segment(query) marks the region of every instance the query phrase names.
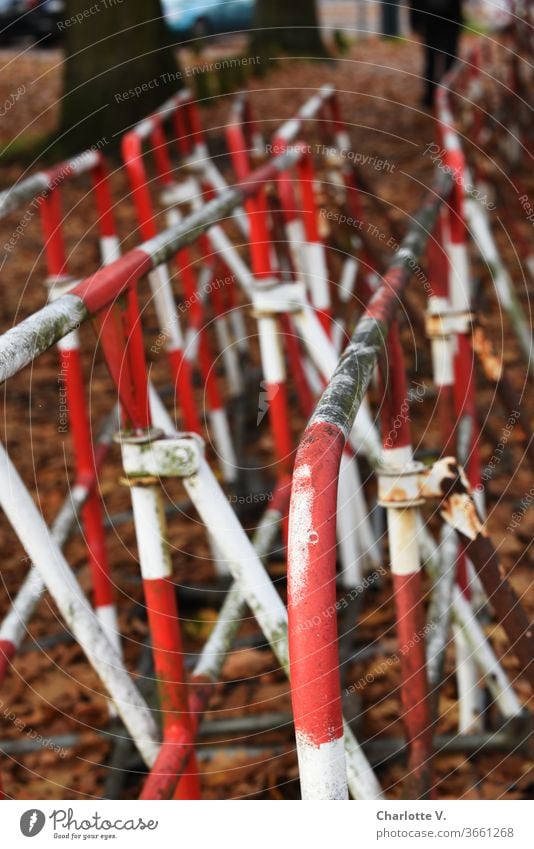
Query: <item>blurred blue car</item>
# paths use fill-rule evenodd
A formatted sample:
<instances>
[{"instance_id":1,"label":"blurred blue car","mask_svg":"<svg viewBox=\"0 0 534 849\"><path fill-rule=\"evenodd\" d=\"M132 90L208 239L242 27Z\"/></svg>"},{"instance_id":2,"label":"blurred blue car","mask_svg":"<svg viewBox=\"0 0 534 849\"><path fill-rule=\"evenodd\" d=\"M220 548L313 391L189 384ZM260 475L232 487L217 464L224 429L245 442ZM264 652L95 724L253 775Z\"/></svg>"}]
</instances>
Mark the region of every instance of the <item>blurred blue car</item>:
<instances>
[{"instance_id":1,"label":"blurred blue car","mask_svg":"<svg viewBox=\"0 0 534 849\"><path fill-rule=\"evenodd\" d=\"M183 38L194 37L198 38L203 36L241 30L250 28L254 14L255 0L161 0L168 27L175 33Z\"/></svg>"}]
</instances>

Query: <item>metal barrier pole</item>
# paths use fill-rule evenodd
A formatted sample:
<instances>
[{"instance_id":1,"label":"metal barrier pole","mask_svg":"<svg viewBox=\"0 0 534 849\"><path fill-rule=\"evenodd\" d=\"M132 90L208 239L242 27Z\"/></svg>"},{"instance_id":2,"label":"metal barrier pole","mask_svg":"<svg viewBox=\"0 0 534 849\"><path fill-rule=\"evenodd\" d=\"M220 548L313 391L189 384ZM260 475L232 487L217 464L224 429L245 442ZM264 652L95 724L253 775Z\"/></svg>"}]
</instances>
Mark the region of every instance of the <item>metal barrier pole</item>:
<instances>
[{"instance_id":1,"label":"metal barrier pole","mask_svg":"<svg viewBox=\"0 0 534 849\"><path fill-rule=\"evenodd\" d=\"M478 203L468 203L466 209L469 219L469 225L473 233L475 244L492 272L495 289L499 302L508 315L511 326L526 359L530 374L534 376L534 360L531 355L533 346L532 335L525 321L520 304L511 281L504 267L494 243L488 223L485 209ZM458 137L453 127L453 118L448 101L448 91L441 85L437 92L437 107L447 156L446 161L455 176L457 203L463 207L463 195L465 183L464 170L464 162ZM456 271L456 280L466 280L465 262L454 246L451 261ZM454 215L451 222L453 245L461 244L463 239L462 230L462 220Z\"/></svg>"},{"instance_id":2,"label":"metal barrier pole","mask_svg":"<svg viewBox=\"0 0 534 849\"><path fill-rule=\"evenodd\" d=\"M172 571L166 538L166 526L157 479L148 477L141 479L127 477L126 483L130 486L135 527L145 601L150 629L155 671L160 695L160 706L163 716L164 738L177 726L190 736L192 726L189 715L181 636L174 583L170 580ZM154 436L150 423L150 412L148 400L148 384L140 321L135 287L127 290L127 301L121 323L124 345L121 367L126 382L117 381L118 393L129 420L129 429L120 433L118 438L124 455L127 446L143 450ZM189 758L189 772L179 781L179 798L199 798L200 792L194 751ZM109 362L109 350L104 339L104 352Z\"/></svg>"},{"instance_id":3,"label":"metal barrier pole","mask_svg":"<svg viewBox=\"0 0 534 849\"><path fill-rule=\"evenodd\" d=\"M80 586L56 543L52 538L36 506L4 449L0 446L0 503L9 521L57 604L62 616L104 684L143 758L149 766L154 762L158 749L158 732L148 707L127 673L115 648L110 642L87 602Z\"/></svg>"},{"instance_id":4,"label":"metal barrier pole","mask_svg":"<svg viewBox=\"0 0 534 849\"><path fill-rule=\"evenodd\" d=\"M88 413L78 332L74 330L57 342L60 359L62 380L64 379L68 402L68 416L71 430L76 470L76 485L88 490L88 496L81 510L85 539L92 579L95 612L103 628L119 653L121 652L114 588L110 568L104 530L104 521L101 497L98 489L94 450L91 435L91 426ZM71 282L50 293L51 299L55 299L72 288L75 283Z\"/></svg>"},{"instance_id":5,"label":"metal barrier pole","mask_svg":"<svg viewBox=\"0 0 534 849\"><path fill-rule=\"evenodd\" d=\"M90 423L87 411L82 361L78 332L74 330L58 342L61 378L64 382L68 407L67 412L70 428L75 461L76 481L80 486L87 486L87 481L95 481L96 474ZM114 593L104 532L102 504L99 492L93 485L81 510L89 565L91 572L95 607L97 615L110 640L120 654L120 639L117 628L117 617L114 599ZM74 282L67 275L68 264L64 241L60 190L59 185L53 185L42 199L40 209L50 288L50 299L54 300L74 286Z\"/></svg>"},{"instance_id":6,"label":"metal barrier pole","mask_svg":"<svg viewBox=\"0 0 534 849\"><path fill-rule=\"evenodd\" d=\"M434 590L429 612L429 623L437 626L429 632L427 661L431 691L430 696L433 704L432 717L436 716L436 705L442 680L444 653L447 645L449 620L452 619L457 629L461 630L466 644L482 675L485 683L504 719L514 719L523 713L522 707L481 626L475 616L471 605L458 587L454 585L456 555L458 548L457 534L451 535L454 529L450 524L443 525L440 549L434 544L430 535L423 532L425 528L420 524L419 538L426 569L434 584Z\"/></svg>"},{"instance_id":7,"label":"metal barrier pole","mask_svg":"<svg viewBox=\"0 0 534 849\"><path fill-rule=\"evenodd\" d=\"M161 493L156 481L151 479L138 484L134 477L127 480L130 487L146 608L150 630L155 673L158 684L160 699L159 709L163 720L164 740L157 759L168 743L177 733L192 743L193 724L189 712L182 643L178 613L175 586L172 580L172 568L166 536ZM189 748L188 775L182 777L180 798L200 798L200 789L194 756ZM122 432L119 437L122 447L126 444L147 445L152 436L148 429L144 438L137 436L130 437Z\"/></svg>"},{"instance_id":8,"label":"metal barrier pole","mask_svg":"<svg viewBox=\"0 0 534 849\"><path fill-rule=\"evenodd\" d=\"M259 304L258 297L261 282L273 281L277 274L273 267L272 252L273 248L267 224L268 212L264 189L254 197L246 200L245 209L248 217L250 233L250 244L253 278L253 298L254 312L257 322L263 374L264 380L262 388L270 426L273 437L278 470L281 475L286 474L290 469L293 448L287 397L287 378L281 336L278 325L276 311L269 307L268 302ZM227 126L227 135L236 173L240 180L246 179L250 172L247 150L243 146L243 135L238 125Z\"/></svg>"},{"instance_id":9,"label":"metal barrier pole","mask_svg":"<svg viewBox=\"0 0 534 849\"><path fill-rule=\"evenodd\" d=\"M307 154L302 157L297 166L298 179L300 191L300 201L304 226L305 241L301 248L302 262L304 269L305 281L309 287L311 301L326 332L331 334L332 316L332 308L329 285L329 276L326 262L325 247L319 234L314 186L315 176L311 155Z\"/></svg>"},{"instance_id":10,"label":"metal barrier pole","mask_svg":"<svg viewBox=\"0 0 534 849\"><path fill-rule=\"evenodd\" d=\"M454 458L443 458L434 465L421 492L427 497L438 497L442 499L440 513L443 519L454 528L481 581L484 590L509 641L520 664L520 670L534 691L534 666L533 662L534 630L514 590L505 576L483 523L478 514L468 481L463 471Z\"/></svg>"},{"instance_id":11,"label":"metal barrier pole","mask_svg":"<svg viewBox=\"0 0 534 849\"><path fill-rule=\"evenodd\" d=\"M233 644L238 631L246 615L246 606L238 585L234 584L228 593L219 614L218 619L195 667L191 680L194 695L192 700L195 706L195 711L191 713L195 728L198 728L212 692L213 685L218 679L225 659ZM186 765L190 743L188 736L177 732L178 739L171 738L163 743L158 757L143 788L141 799L167 799L171 797L178 777ZM265 512L254 535L253 544L260 558L267 557L282 518L286 514L289 497L289 486L287 481L274 495L270 506ZM160 421L165 422L165 416Z\"/></svg>"},{"instance_id":12,"label":"metal barrier pole","mask_svg":"<svg viewBox=\"0 0 534 849\"><path fill-rule=\"evenodd\" d=\"M218 457L225 480L231 483L236 481L238 465L228 420L219 388L215 365L203 316L203 307L189 252L184 248L177 252L176 261L184 288L184 293L192 315L190 324L194 337L185 353L189 361L198 357L199 368L203 379L209 414L209 420ZM177 209L170 209L167 214L169 225L174 226L181 222L182 217Z\"/></svg>"},{"instance_id":13,"label":"metal barrier pole","mask_svg":"<svg viewBox=\"0 0 534 849\"><path fill-rule=\"evenodd\" d=\"M457 425L456 434L457 444L455 453L466 467L471 485L476 488L480 481L479 436L475 405L473 367L474 357L470 342L471 322L471 289L465 204L466 164L458 136L448 119L441 109L439 113L446 123L441 125L446 165L454 176L454 183L447 212L446 239L446 251L449 267L448 295L454 318L450 324L455 344L453 395ZM464 733L473 730L479 730L481 726L480 697L478 690L478 671L461 630L453 626L456 644L458 685L460 696L459 728ZM457 566L457 581L468 601L472 594L469 564L461 548ZM468 439L464 438L463 433L468 432Z\"/></svg>"},{"instance_id":14,"label":"metal barrier pole","mask_svg":"<svg viewBox=\"0 0 534 849\"><path fill-rule=\"evenodd\" d=\"M169 198L176 194L172 177L172 168L162 124L163 115L155 113L123 138L123 154L132 187L143 238L150 238L156 235L156 222L148 186L148 177L142 159L142 143L144 138L149 137L156 165L157 179ZM225 411L218 388L211 351L203 322L199 320L197 325L199 361L202 375L207 387L207 397L214 439L225 476L231 482L236 480L237 464ZM186 428L200 433L200 425L193 400L190 370L190 363L196 356L190 349L185 351L176 311L173 306L174 316L171 320L164 306L158 310L160 327L164 328L171 362L178 387L184 391L183 400L180 393L179 399L183 407ZM202 307L188 251L184 248L177 252L176 260L188 303L193 316L202 314ZM173 301L168 274L163 266L151 279L157 308L157 300ZM168 211L169 226L177 225L181 217L177 209L172 206ZM170 111L185 109L185 101L171 105ZM196 150L204 147L198 141L195 145ZM201 130L198 126L194 131L196 137Z\"/></svg>"},{"instance_id":15,"label":"metal barrier pole","mask_svg":"<svg viewBox=\"0 0 534 849\"><path fill-rule=\"evenodd\" d=\"M109 183L109 178L104 157L100 152L98 156L98 162L91 171L96 202L99 215L98 224L100 235L100 243L102 262L107 264L120 258L120 242L113 213L113 205Z\"/></svg>"},{"instance_id":16,"label":"metal barrier pole","mask_svg":"<svg viewBox=\"0 0 534 849\"><path fill-rule=\"evenodd\" d=\"M179 321L167 266L162 264L152 270L149 276L149 280L154 299L160 331L165 336L165 346L174 383L177 390L180 407L186 429L200 432L201 429L195 403L190 365L185 355L183 336ZM157 229L148 187L147 177L142 160L142 135L134 131L124 136L122 144L123 155L129 178L142 237L146 240L156 237Z\"/></svg>"},{"instance_id":17,"label":"metal barrier pole","mask_svg":"<svg viewBox=\"0 0 534 849\"><path fill-rule=\"evenodd\" d=\"M0 625L0 686L4 680L11 662L27 634L27 626L46 589L45 585L36 566L32 564L24 581L12 602L10 610ZM96 475L107 453L118 424L118 411L116 408L105 422L94 449L95 459L94 471L91 478L75 484L72 488L50 529L50 537L62 548L67 540L96 481Z\"/></svg>"},{"instance_id":18,"label":"metal barrier pole","mask_svg":"<svg viewBox=\"0 0 534 849\"><path fill-rule=\"evenodd\" d=\"M401 662L401 699L409 749L408 766L409 772L405 780L406 798L426 798L430 796L432 784L432 724L426 668L425 639L426 634L418 534L418 507L423 503L418 490L418 479L422 466L413 462L409 418L405 412L408 396L404 357L396 321L392 321L386 346L387 368L386 398L383 405L383 467L378 470L379 504L387 509L388 537L395 604L397 617L397 637Z\"/></svg>"},{"instance_id":19,"label":"metal barrier pole","mask_svg":"<svg viewBox=\"0 0 534 849\"><path fill-rule=\"evenodd\" d=\"M174 439L161 439L153 442L150 450L140 451L132 446L124 445L123 458L126 470L137 474L167 474L182 477L184 486L205 525L218 540L224 557L244 599L256 617L277 658L286 672L288 668L287 649L287 618L284 606L258 556L202 455L201 439L192 435L179 435ZM350 790L356 798L380 798L380 787L352 732L345 726L344 739ZM164 423L165 419L159 403L159 422ZM164 429L169 432L169 425Z\"/></svg>"}]
</instances>

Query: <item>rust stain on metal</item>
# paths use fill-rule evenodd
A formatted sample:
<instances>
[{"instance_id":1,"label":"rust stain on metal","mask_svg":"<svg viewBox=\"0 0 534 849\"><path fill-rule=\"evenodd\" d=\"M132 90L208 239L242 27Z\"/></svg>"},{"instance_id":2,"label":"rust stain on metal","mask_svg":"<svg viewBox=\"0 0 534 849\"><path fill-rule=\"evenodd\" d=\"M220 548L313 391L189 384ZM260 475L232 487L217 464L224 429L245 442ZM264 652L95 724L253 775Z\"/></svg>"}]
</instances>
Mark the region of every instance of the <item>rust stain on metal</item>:
<instances>
[{"instance_id":1,"label":"rust stain on metal","mask_svg":"<svg viewBox=\"0 0 534 849\"><path fill-rule=\"evenodd\" d=\"M453 527L458 530L465 536L473 540L478 536L487 536L487 533L482 522L479 517L474 503L470 495L462 493L453 493L445 499L440 511L444 519Z\"/></svg>"},{"instance_id":2,"label":"rust stain on metal","mask_svg":"<svg viewBox=\"0 0 534 849\"><path fill-rule=\"evenodd\" d=\"M440 513L447 523L471 540L488 535L482 520L478 514L468 481L463 470L454 457L448 457L437 461L424 478L422 482L421 492L427 498L436 497L441 499Z\"/></svg>"},{"instance_id":3,"label":"rust stain on metal","mask_svg":"<svg viewBox=\"0 0 534 849\"><path fill-rule=\"evenodd\" d=\"M427 313L425 317L425 329L427 337L431 339L434 338L439 338L450 335L445 329L443 319L440 314Z\"/></svg>"},{"instance_id":4,"label":"rust stain on metal","mask_svg":"<svg viewBox=\"0 0 534 849\"><path fill-rule=\"evenodd\" d=\"M385 502L403 502L408 500L408 494L404 488L397 486L390 489L383 495L381 499Z\"/></svg>"}]
</instances>

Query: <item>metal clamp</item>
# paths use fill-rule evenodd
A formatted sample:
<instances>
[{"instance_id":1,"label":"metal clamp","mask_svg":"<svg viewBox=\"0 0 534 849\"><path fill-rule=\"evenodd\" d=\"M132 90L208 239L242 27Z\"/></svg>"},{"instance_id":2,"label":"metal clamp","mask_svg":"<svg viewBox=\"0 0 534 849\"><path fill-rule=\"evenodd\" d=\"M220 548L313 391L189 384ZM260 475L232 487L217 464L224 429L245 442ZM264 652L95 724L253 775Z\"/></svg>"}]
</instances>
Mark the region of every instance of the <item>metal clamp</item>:
<instances>
[{"instance_id":1,"label":"metal clamp","mask_svg":"<svg viewBox=\"0 0 534 849\"><path fill-rule=\"evenodd\" d=\"M70 292L80 281L69 274L64 274L62 275L48 275L45 279L44 284L48 291L48 298L51 303L60 297Z\"/></svg>"},{"instance_id":2,"label":"metal clamp","mask_svg":"<svg viewBox=\"0 0 534 849\"><path fill-rule=\"evenodd\" d=\"M264 288L255 288L253 295L253 313L255 317L268 316L275 314L301 312L307 303L305 286L302 282L282 283L275 282L274 284Z\"/></svg>"},{"instance_id":3,"label":"metal clamp","mask_svg":"<svg viewBox=\"0 0 534 849\"><path fill-rule=\"evenodd\" d=\"M381 468L378 475L378 498L377 503L381 506L387 508L397 508L401 509L412 508L422 505L425 500L421 492L421 476L427 472L424 464L418 461L411 461L401 468Z\"/></svg>"},{"instance_id":4,"label":"metal clamp","mask_svg":"<svg viewBox=\"0 0 534 849\"><path fill-rule=\"evenodd\" d=\"M152 478L158 479L162 477L190 477L198 471L199 464L204 451L204 441L195 433L184 433L176 437L165 437L160 429L150 429L143 435L130 435L121 431L115 439L121 446L124 471L130 485L137 486L139 481L144 485L143 481Z\"/></svg>"},{"instance_id":5,"label":"metal clamp","mask_svg":"<svg viewBox=\"0 0 534 849\"><path fill-rule=\"evenodd\" d=\"M160 198L162 205L166 207L171 207L191 203L199 198L199 188L197 179L194 177L189 177L181 183L175 183L166 187L161 193Z\"/></svg>"}]
</instances>

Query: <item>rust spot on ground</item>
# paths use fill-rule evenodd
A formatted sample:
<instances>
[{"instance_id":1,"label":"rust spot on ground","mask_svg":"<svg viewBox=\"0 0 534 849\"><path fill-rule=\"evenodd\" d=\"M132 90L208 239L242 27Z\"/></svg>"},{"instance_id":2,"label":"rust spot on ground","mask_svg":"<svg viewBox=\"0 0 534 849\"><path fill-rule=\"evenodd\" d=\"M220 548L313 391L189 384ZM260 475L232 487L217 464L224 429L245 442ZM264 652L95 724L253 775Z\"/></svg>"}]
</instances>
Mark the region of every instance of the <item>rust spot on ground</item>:
<instances>
[{"instance_id":1,"label":"rust spot on ground","mask_svg":"<svg viewBox=\"0 0 534 849\"><path fill-rule=\"evenodd\" d=\"M382 499L387 502L402 502L407 501L409 496L405 490L401 487L393 487L386 492Z\"/></svg>"},{"instance_id":2,"label":"rust spot on ground","mask_svg":"<svg viewBox=\"0 0 534 849\"><path fill-rule=\"evenodd\" d=\"M473 335L473 347L479 359L485 374L488 379L494 382L498 382L502 377L502 361L496 353L491 341L487 338L483 329L479 326L474 328Z\"/></svg>"}]
</instances>

